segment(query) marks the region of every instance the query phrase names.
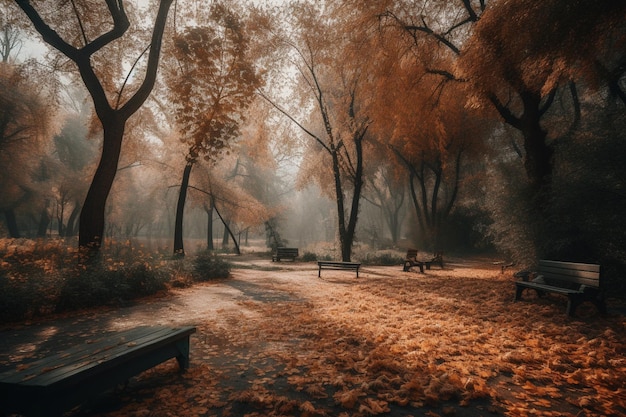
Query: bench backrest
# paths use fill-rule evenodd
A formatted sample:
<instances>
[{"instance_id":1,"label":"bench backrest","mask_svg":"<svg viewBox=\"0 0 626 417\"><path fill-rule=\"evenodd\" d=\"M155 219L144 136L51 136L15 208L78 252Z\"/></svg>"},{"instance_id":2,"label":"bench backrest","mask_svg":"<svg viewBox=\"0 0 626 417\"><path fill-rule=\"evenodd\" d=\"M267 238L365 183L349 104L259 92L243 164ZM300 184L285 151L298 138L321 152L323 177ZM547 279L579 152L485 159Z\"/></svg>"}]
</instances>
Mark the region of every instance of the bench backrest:
<instances>
[{"instance_id":1,"label":"bench backrest","mask_svg":"<svg viewBox=\"0 0 626 417\"><path fill-rule=\"evenodd\" d=\"M566 262L547 260L540 260L538 273L543 276L546 283L559 286L566 288L577 289L582 285L589 287L600 288L600 265L593 264Z\"/></svg>"},{"instance_id":2,"label":"bench backrest","mask_svg":"<svg viewBox=\"0 0 626 417\"><path fill-rule=\"evenodd\" d=\"M417 257L418 251L417 249L408 249L407 252L406 259L414 259Z\"/></svg>"},{"instance_id":3,"label":"bench backrest","mask_svg":"<svg viewBox=\"0 0 626 417\"><path fill-rule=\"evenodd\" d=\"M298 256L298 248L293 248L279 247L276 249L276 253L280 255L287 256L293 255Z\"/></svg>"}]
</instances>

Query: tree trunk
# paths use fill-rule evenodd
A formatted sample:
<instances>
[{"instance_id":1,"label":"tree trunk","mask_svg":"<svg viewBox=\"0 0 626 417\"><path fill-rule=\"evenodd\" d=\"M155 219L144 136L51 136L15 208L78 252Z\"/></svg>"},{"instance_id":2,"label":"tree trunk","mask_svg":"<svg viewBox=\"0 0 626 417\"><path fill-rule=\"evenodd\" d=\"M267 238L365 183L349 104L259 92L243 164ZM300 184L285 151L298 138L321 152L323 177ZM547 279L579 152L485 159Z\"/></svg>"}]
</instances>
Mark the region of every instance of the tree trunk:
<instances>
[{"instance_id":1,"label":"tree trunk","mask_svg":"<svg viewBox=\"0 0 626 417\"><path fill-rule=\"evenodd\" d=\"M338 152L336 149L332 149L331 155L335 186L335 190L337 210L338 227L339 239L342 261L349 262L351 258L351 252L352 242L347 233L345 221L344 196L342 186L341 175Z\"/></svg>"},{"instance_id":2,"label":"tree trunk","mask_svg":"<svg viewBox=\"0 0 626 417\"><path fill-rule=\"evenodd\" d=\"M193 161L188 161L186 165L183 173L177 206L175 222L174 239L174 243L173 247L175 255L181 256L185 256L183 240L183 223L184 209L188 187L191 170L193 165Z\"/></svg>"},{"instance_id":3,"label":"tree trunk","mask_svg":"<svg viewBox=\"0 0 626 417\"><path fill-rule=\"evenodd\" d=\"M88 249L92 251L97 251L101 248L104 232L106 202L116 175L126 121L114 114L109 120L103 120L104 136L101 158L84 202L79 221L79 247Z\"/></svg>"},{"instance_id":4,"label":"tree trunk","mask_svg":"<svg viewBox=\"0 0 626 417\"><path fill-rule=\"evenodd\" d=\"M524 165L529 182L535 191L538 192L546 186L550 184L552 175L552 164L553 148L546 143L547 133L541 126L542 111L540 107L541 99L538 94L521 94L524 105L524 113L520 119L520 126L524 139L524 147L526 154Z\"/></svg>"},{"instance_id":5,"label":"tree trunk","mask_svg":"<svg viewBox=\"0 0 626 417\"><path fill-rule=\"evenodd\" d=\"M17 224L15 213L13 209L6 209L4 212L8 231L11 238L21 238Z\"/></svg>"},{"instance_id":6,"label":"tree trunk","mask_svg":"<svg viewBox=\"0 0 626 417\"><path fill-rule=\"evenodd\" d=\"M215 205L214 209L218 215L218 216L224 225L225 229L224 232L223 247L227 247L224 245L227 245L228 241L228 236L230 235L234 243L235 247L235 252L238 256L239 255L241 254L239 246L236 239L229 226L227 221L222 217L219 211Z\"/></svg>"},{"instance_id":7,"label":"tree trunk","mask_svg":"<svg viewBox=\"0 0 626 417\"><path fill-rule=\"evenodd\" d=\"M213 202L212 200L208 208L205 204L205 210L207 214L207 223L208 221L207 230L207 248L210 252L214 250L213 235Z\"/></svg>"},{"instance_id":8,"label":"tree trunk","mask_svg":"<svg viewBox=\"0 0 626 417\"><path fill-rule=\"evenodd\" d=\"M80 202L77 199L74 203L74 207L69 217L65 232L66 237L74 236L76 233L76 226L75 224L81 210Z\"/></svg>"},{"instance_id":9,"label":"tree trunk","mask_svg":"<svg viewBox=\"0 0 626 417\"><path fill-rule=\"evenodd\" d=\"M51 219L48 213L47 207L45 207L42 210L38 226L37 233L37 237L46 237L48 225L49 225ZM47 200L46 202L46 206L47 206Z\"/></svg>"}]
</instances>

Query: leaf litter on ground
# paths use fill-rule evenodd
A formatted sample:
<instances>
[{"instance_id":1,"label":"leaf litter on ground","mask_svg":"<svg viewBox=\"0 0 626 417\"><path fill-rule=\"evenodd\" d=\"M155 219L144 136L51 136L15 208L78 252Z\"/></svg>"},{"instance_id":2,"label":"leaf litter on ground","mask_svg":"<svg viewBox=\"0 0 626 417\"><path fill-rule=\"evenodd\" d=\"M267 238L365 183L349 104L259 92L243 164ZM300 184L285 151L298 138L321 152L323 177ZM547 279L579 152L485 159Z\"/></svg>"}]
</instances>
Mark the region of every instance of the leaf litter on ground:
<instances>
[{"instance_id":1,"label":"leaf litter on ground","mask_svg":"<svg viewBox=\"0 0 626 417\"><path fill-rule=\"evenodd\" d=\"M319 280L314 264L296 262L271 271L253 268L269 261L255 259L246 269L234 270L232 281L202 284L199 288L177 290L175 307L163 300L152 306L152 312L116 318L128 326L150 317L164 323L191 322L199 329L192 337L191 368L182 375L176 372L176 361L168 362L140 375L125 390L94 405L73 411L72 415L109 416L406 416L414 415L601 416L626 414L626 320L622 314L601 318L592 306L581 305L577 319L565 316L564 299L527 297L527 301L513 303L513 274L500 272L491 262L451 263L443 270L433 269L424 274L401 271L400 267L365 267L358 280L345 272L329 273ZM242 282L254 284L255 291L283 295L266 297L237 290Z\"/></svg>"}]
</instances>

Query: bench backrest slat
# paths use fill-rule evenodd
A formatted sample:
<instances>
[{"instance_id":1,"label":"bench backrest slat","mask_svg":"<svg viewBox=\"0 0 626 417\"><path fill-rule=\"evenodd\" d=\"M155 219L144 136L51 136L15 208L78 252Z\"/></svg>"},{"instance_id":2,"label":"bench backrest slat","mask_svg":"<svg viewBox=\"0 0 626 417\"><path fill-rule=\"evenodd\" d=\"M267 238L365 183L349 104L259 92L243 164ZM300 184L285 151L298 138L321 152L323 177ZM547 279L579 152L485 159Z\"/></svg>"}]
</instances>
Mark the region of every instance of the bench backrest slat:
<instances>
[{"instance_id":1,"label":"bench backrest slat","mask_svg":"<svg viewBox=\"0 0 626 417\"><path fill-rule=\"evenodd\" d=\"M573 285L583 285L596 288L600 288L600 265L594 264L577 263L545 260L539 260L539 274L543 275L547 283L551 281L558 281L562 283L567 283Z\"/></svg>"},{"instance_id":2,"label":"bench backrest slat","mask_svg":"<svg viewBox=\"0 0 626 417\"><path fill-rule=\"evenodd\" d=\"M282 255L290 255L294 254L297 255L298 253L298 248L288 248L278 247L276 251L277 254Z\"/></svg>"},{"instance_id":3,"label":"bench backrest slat","mask_svg":"<svg viewBox=\"0 0 626 417\"><path fill-rule=\"evenodd\" d=\"M417 249L408 249L407 252L406 259L413 259L417 257L418 251Z\"/></svg>"}]
</instances>

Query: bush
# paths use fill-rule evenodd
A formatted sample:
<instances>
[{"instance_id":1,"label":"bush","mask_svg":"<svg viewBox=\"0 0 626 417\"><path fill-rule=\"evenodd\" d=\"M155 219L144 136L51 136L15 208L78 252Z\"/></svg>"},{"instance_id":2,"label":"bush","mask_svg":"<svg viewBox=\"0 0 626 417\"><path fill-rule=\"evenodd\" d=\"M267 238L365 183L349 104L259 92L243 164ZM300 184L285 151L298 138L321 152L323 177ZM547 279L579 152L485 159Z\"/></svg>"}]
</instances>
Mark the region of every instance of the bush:
<instances>
[{"instance_id":1,"label":"bush","mask_svg":"<svg viewBox=\"0 0 626 417\"><path fill-rule=\"evenodd\" d=\"M196 255L193 261L193 276L196 281L205 281L229 277L230 273L231 265L216 255L209 251L205 251Z\"/></svg>"},{"instance_id":2,"label":"bush","mask_svg":"<svg viewBox=\"0 0 626 417\"><path fill-rule=\"evenodd\" d=\"M364 257L362 259L362 263L369 265L378 265L387 266L398 265L402 265L404 261L404 257L394 252L390 251L381 251L373 253L374 254L369 253Z\"/></svg>"},{"instance_id":3,"label":"bush","mask_svg":"<svg viewBox=\"0 0 626 417\"><path fill-rule=\"evenodd\" d=\"M83 258L77 249L69 247L64 240L45 240L37 241L2 239L0 243L0 322L15 321L52 312L91 307L129 301L136 298L154 294L167 288L170 278L173 274L170 265L160 257L155 257L127 244L113 244L103 249L95 258L89 259Z\"/></svg>"},{"instance_id":4,"label":"bush","mask_svg":"<svg viewBox=\"0 0 626 417\"><path fill-rule=\"evenodd\" d=\"M138 262L128 266L119 266L112 268L98 261L95 265L90 265L80 273L73 273L67 278L60 294L57 306L58 311L104 305L123 302L154 294L167 288L169 274L162 269L155 270L143 263Z\"/></svg>"},{"instance_id":5,"label":"bush","mask_svg":"<svg viewBox=\"0 0 626 417\"><path fill-rule=\"evenodd\" d=\"M309 252L307 251L306 253L305 251L301 258L302 261L307 262L317 261L317 256L315 253Z\"/></svg>"}]
</instances>

